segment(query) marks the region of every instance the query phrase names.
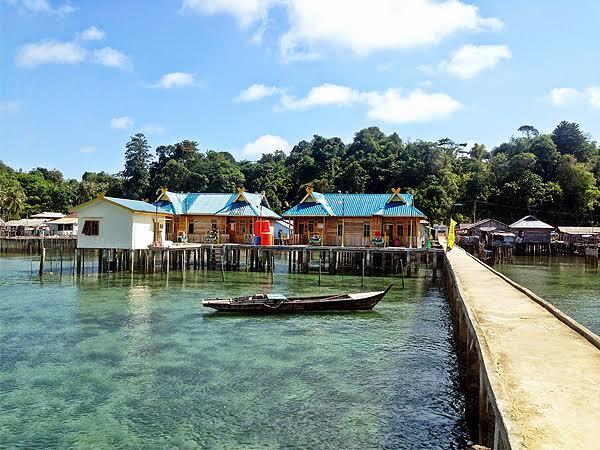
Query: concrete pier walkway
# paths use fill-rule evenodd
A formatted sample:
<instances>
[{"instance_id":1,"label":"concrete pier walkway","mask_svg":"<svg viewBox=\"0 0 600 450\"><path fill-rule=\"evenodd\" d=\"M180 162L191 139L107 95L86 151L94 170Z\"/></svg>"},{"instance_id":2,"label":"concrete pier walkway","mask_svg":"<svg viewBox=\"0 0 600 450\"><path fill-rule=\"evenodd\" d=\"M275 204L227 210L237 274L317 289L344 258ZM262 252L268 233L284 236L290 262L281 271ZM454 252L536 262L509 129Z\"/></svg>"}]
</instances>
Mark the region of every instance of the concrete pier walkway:
<instances>
[{"instance_id":1,"label":"concrete pier walkway","mask_svg":"<svg viewBox=\"0 0 600 450\"><path fill-rule=\"evenodd\" d=\"M543 307L543 300L521 287L510 282L460 249L456 247L447 253L447 273L451 279L452 295L463 312L464 327L470 334L468 348L475 346L480 368L479 392L486 391L485 409L492 403L496 425L492 423L493 443L495 448L560 449L600 449L600 353L598 337L549 305Z\"/></svg>"}]
</instances>

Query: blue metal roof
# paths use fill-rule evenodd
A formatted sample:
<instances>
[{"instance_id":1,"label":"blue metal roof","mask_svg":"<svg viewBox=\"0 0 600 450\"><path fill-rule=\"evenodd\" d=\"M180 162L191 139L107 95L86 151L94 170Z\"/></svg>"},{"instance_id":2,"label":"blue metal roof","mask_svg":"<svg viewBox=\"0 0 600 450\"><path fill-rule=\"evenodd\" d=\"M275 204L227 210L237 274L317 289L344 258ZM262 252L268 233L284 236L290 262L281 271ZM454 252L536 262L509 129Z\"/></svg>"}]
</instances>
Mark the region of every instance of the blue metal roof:
<instances>
[{"instance_id":1,"label":"blue metal roof","mask_svg":"<svg viewBox=\"0 0 600 450\"><path fill-rule=\"evenodd\" d=\"M376 215L403 217L426 217L423 213L413 206L413 196L410 194L400 194L404 201L394 201L388 202L392 194L322 194L313 192L313 197L315 201L305 201L295 206L283 213L283 217L302 216L325 216L348 217L368 217Z\"/></svg>"},{"instance_id":2,"label":"blue metal roof","mask_svg":"<svg viewBox=\"0 0 600 450\"><path fill-rule=\"evenodd\" d=\"M104 197L104 199L129 209L133 211L140 212L154 213L158 211L160 213L166 212L167 214L171 212L167 210L161 205L155 205L142 201L128 199L109 197Z\"/></svg>"},{"instance_id":3,"label":"blue metal roof","mask_svg":"<svg viewBox=\"0 0 600 450\"><path fill-rule=\"evenodd\" d=\"M162 208L170 210L172 214L203 215L238 216L262 217L279 219L281 217L266 206L261 206L262 200L262 194L244 192L243 195L246 200L235 201L240 194L218 193L188 193L166 192L166 196L169 200L162 200L155 203L160 205Z\"/></svg>"}]
</instances>

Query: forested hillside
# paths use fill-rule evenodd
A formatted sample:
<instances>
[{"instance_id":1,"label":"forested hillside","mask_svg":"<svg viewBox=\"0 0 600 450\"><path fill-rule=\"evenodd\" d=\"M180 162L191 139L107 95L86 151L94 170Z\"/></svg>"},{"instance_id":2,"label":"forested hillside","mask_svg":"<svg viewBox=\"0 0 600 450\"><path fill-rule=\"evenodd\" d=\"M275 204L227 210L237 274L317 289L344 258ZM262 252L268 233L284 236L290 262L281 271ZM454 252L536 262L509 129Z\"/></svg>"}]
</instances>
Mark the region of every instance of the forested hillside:
<instances>
[{"instance_id":1,"label":"forested hillside","mask_svg":"<svg viewBox=\"0 0 600 450\"><path fill-rule=\"evenodd\" d=\"M84 172L81 181L64 179L60 170L39 168L26 173L0 163L0 207L5 218L13 218L50 210L63 212L102 193L113 196L152 200L162 185L173 191L196 192L234 192L237 186L243 186L249 191L265 192L273 208L280 212L301 198L307 185L320 192L385 192L396 186L414 193L416 204L434 221L446 220L451 214L462 221L471 221L476 206L477 218L491 216L509 222L529 213L553 224L590 224L600 220L600 163L598 146L574 123L562 121L550 134L541 134L533 126L523 125L510 140L489 151L484 145L476 144L470 148L447 139L436 141L404 141L396 134L386 135L374 126L356 132L352 142L345 144L338 138L314 136L312 140L299 142L288 155L280 151L266 155L257 161L236 161L230 153L210 150L203 152L193 140L155 148L154 152L143 134L137 134L125 145L125 166L122 173Z\"/></svg>"}]
</instances>

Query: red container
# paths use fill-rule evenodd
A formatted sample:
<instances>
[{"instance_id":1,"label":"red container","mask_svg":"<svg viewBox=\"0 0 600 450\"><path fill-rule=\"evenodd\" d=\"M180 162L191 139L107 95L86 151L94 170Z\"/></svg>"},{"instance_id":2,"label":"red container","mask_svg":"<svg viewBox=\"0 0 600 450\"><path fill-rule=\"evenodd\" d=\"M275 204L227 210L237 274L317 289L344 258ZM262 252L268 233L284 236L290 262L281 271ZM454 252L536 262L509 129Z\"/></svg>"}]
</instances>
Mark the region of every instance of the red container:
<instances>
[{"instance_id":1,"label":"red container","mask_svg":"<svg viewBox=\"0 0 600 450\"><path fill-rule=\"evenodd\" d=\"M261 235L264 233L270 233L270 222L267 220L256 220L254 226L254 234L257 236Z\"/></svg>"},{"instance_id":2,"label":"red container","mask_svg":"<svg viewBox=\"0 0 600 450\"><path fill-rule=\"evenodd\" d=\"M273 245L273 234L269 233L262 233L260 237L260 245L265 246L269 246Z\"/></svg>"}]
</instances>

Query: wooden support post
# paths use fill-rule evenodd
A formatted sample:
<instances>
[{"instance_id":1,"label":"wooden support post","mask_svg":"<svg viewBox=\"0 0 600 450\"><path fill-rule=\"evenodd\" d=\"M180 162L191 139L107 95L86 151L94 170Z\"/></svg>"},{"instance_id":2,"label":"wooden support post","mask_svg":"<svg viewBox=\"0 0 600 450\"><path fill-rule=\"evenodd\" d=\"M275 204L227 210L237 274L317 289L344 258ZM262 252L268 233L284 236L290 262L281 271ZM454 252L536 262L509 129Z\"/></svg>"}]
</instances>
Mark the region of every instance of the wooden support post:
<instances>
[{"instance_id":1,"label":"wooden support post","mask_svg":"<svg viewBox=\"0 0 600 450\"><path fill-rule=\"evenodd\" d=\"M400 255L400 269L402 284L402 288L405 288L404 269L404 267L402 255Z\"/></svg>"},{"instance_id":2,"label":"wooden support post","mask_svg":"<svg viewBox=\"0 0 600 450\"><path fill-rule=\"evenodd\" d=\"M39 275L42 276L43 274L46 256L46 251L45 247L42 247L40 253L40 254Z\"/></svg>"},{"instance_id":3,"label":"wooden support post","mask_svg":"<svg viewBox=\"0 0 600 450\"><path fill-rule=\"evenodd\" d=\"M364 287L365 277L365 268L366 252L364 252L362 256L361 279L361 287Z\"/></svg>"}]
</instances>

